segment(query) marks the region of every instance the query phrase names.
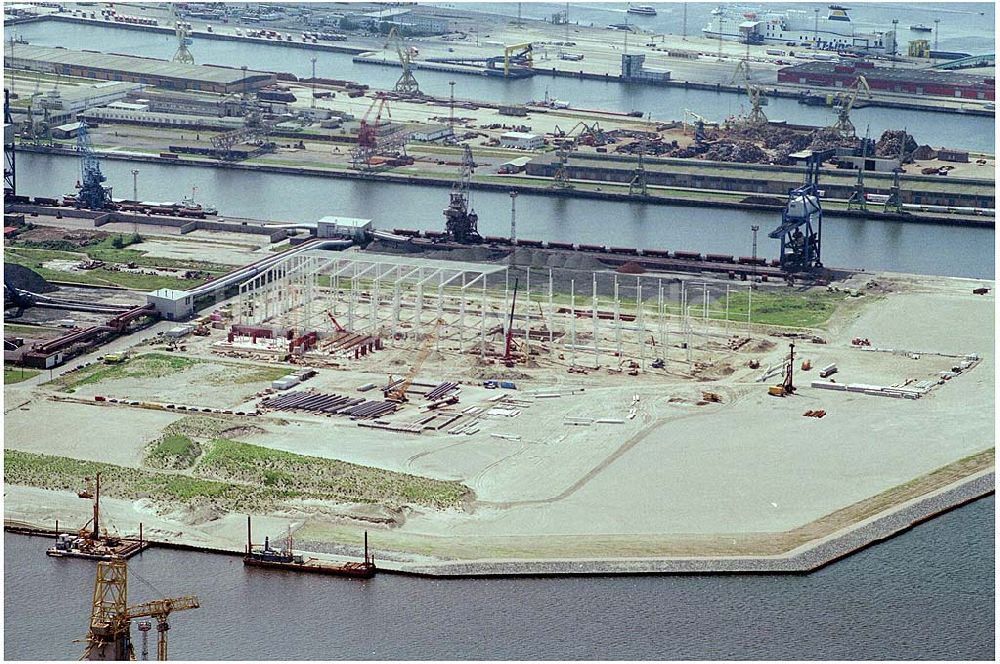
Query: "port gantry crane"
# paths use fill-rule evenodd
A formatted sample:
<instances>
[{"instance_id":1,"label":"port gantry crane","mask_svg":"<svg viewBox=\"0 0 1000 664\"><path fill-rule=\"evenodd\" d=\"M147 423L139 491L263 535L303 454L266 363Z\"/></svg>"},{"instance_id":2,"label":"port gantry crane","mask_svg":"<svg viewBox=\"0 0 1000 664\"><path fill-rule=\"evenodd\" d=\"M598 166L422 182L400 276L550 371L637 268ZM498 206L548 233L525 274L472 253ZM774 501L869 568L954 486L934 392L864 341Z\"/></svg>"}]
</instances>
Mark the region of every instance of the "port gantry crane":
<instances>
[{"instance_id":1,"label":"port gantry crane","mask_svg":"<svg viewBox=\"0 0 1000 664\"><path fill-rule=\"evenodd\" d=\"M859 96L863 93L871 100L872 94L868 82L864 76L858 76L854 83L846 90L838 95L834 102L834 106L837 112L837 118L831 128L837 131L841 138L851 139L856 137L856 129L850 118L850 114Z\"/></svg>"},{"instance_id":2,"label":"port gantry crane","mask_svg":"<svg viewBox=\"0 0 1000 664\"><path fill-rule=\"evenodd\" d=\"M448 206L444 211L446 222L446 232L451 239L460 243L473 244L481 242L482 238L478 232L478 216L471 206L470 186L475 164L471 149L466 143L463 147L463 157L460 176L453 185Z\"/></svg>"},{"instance_id":3,"label":"port gantry crane","mask_svg":"<svg viewBox=\"0 0 1000 664\"><path fill-rule=\"evenodd\" d=\"M402 72L393 89L395 93L410 95L421 95L419 85L412 72L413 68L410 49L405 46L403 39L395 25L390 30L385 47L394 46L401 64Z\"/></svg>"},{"instance_id":4,"label":"port gantry crane","mask_svg":"<svg viewBox=\"0 0 1000 664\"><path fill-rule=\"evenodd\" d=\"M410 369L399 383L394 384L390 376L389 384L385 392L385 398L396 403L404 403L408 401L406 394L429 355L440 328L445 322L441 319L437 319L431 330L424 339L417 353Z\"/></svg>"},{"instance_id":5,"label":"port gantry crane","mask_svg":"<svg viewBox=\"0 0 1000 664\"><path fill-rule=\"evenodd\" d=\"M379 92L374 97L372 103L361 119L358 131L357 145L351 151L351 165L353 169L368 172L373 170L372 158L376 156L405 156L407 132L402 130L387 133L383 132L387 125L391 125L391 112L388 102L388 97L385 93ZM374 123L369 123L368 118L377 106ZM384 110L389 121L385 124L382 123L382 114Z\"/></svg>"},{"instance_id":6,"label":"port gantry crane","mask_svg":"<svg viewBox=\"0 0 1000 664\"><path fill-rule=\"evenodd\" d=\"M160 662L167 660L167 634L170 628L168 618L172 612L200 608L197 596L187 596L159 599L129 606L127 599L128 573L125 560L116 556L108 561L98 561L92 604L89 633L83 659L95 661L102 660L126 660L135 659L130 630L132 620L147 617L156 619L158 636L157 658Z\"/></svg>"},{"instance_id":7,"label":"port gantry crane","mask_svg":"<svg viewBox=\"0 0 1000 664\"><path fill-rule=\"evenodd\" d=\"M864 163L870 143L870 124L866 129L866 135L862 142L861 163L858 167L856 181L846 206L848 210L867 210L867 204L866 191L864 181Z\"/></svg>"},{"instance_id":8,"label":"port gantry crane","mask_svg":"<svg viewBox=\"0 0 1000 664\"><path fill-rule=\"evenodd\" d=\"M81 165L81 177L77 185L77 207L93 210L103 210L111 206L112 189L103 185L107 178L101 173L100 162L93 148L90 140L86 122L81 122L77 136L77 149L80 155Z\"/></svg>"},{"instance_id":9,"label":"port gantry crane","mask_svg":"<svg viewBox=\"0 0 1000 664\"><path fill-rule=\"evenodd\" d=\"M568 160L579 143L596 146L603 146L608 142L606 134L597 122L589 125L583 122L579 122L567 131L563 131L557 124L554 128L553 137L563 139L556 151L558 162L556 170L550 187L561 189L570 189L574 186L569 182L567 171Z\"/></svg>"},{"instance_id":10,"label":"port gantry crane","mask_svg":"<svg viewBox=\"0 0 1000 664\"><path fill-rule=\"evenodd\" d=\"M170 18L174 25L175 33L178 43L178 48L172 58L173 62L185 64L195 64L195 60L188 47L191 41L186 23L180 22L176 10L176 3L170 3Z\"/></svg>"},{"instance_id":11,"label":"port gantry crane","mask_svg":"<svg viewBox=\"0 0 1000 664\"><path fill-rule=\"evenodd\" d=\"M804 185L790 191L782 217L781 225L769 233L769 238L781 240L780 263L782 269L789 273L810 271L822 267L821 248L822 211L818 186L820 159L815 153L808 160Z\"/></svg>"},{"instance_id":12,"label":"port gantry crane","mask_svg":"<svg viewBox=\"0 0 1000 664\"><path fill-rule=\"evenodd\" d=\"M5 194L13 195L16 194L16 160L15 129L10 110L10 89L4 88L4 188Z\"/></svg>"},{"instance_id":13,"label":"port gantry crane","mask_svg":"<svg viewBox=\"0 0 1000 664\"><path fill-rule=\"evenodd\" d=\"M767 125L768 119L762 109L767 103L767 99L764 95L762 87L752 82L748 61L741 60L736 67L731 83L736 85L739 81L741 72L743 76L742 80L750 106L746 115L742 119L743 123L753 126Z\"/></svg>"}]
</instances>

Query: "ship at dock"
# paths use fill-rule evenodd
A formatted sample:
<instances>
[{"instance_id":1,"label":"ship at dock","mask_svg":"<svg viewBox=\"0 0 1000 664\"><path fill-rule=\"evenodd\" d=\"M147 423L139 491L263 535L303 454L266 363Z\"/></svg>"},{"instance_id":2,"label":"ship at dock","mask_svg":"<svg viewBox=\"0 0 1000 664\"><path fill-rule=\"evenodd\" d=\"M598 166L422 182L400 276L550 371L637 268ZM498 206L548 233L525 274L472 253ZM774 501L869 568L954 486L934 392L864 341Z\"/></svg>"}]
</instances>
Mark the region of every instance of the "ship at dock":
<instances>
[{"instance_id":1,"label":"ship at dock","mask_svg":"<svg viewBox=\"0 0 1000 664\"><path fill-rule=\"evenodd\" d=\"M825 12L816 13L799 9L775 10L764 7L758 8L743 6L720 6L710 11L710 21L702 30L703 35L708 38L732 40L754 44L779 43L789 45L809 45L825 50L875 52L884 52L888 48L884 33L874 32L869 34L857 32L849 14L849 9L841 5L829 5Z\"/></svg>"},{"instance_id":2,"label":"ship at dock","mask_svg":"<svg viewBox=\"0 0 1000 664\"><path fill-rule=\"evenodd\" d=\"M250 516L247 520L247 543L244 558L244 566L255 567L368 579L375 575L376 567L373 554L369 552L367 530L364 535L364 562L354 562L338 563L310 558L294 553L291 530L289 530L284 547L272 547L269 537L265 537L264 545L254 545L252 541L252 530Z\"/></svg>"}]
</instances>

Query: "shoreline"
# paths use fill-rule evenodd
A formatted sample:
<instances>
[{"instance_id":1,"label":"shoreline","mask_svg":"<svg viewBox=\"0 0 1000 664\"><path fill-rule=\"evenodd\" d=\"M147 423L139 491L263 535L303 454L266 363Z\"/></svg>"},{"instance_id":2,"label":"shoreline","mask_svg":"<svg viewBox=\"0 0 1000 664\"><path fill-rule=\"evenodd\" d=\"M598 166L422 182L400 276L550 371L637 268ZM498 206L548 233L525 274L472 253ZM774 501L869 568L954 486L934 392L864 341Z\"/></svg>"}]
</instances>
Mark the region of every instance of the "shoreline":
<instances>
[{"instance_id":1,"label":"shoreline","mask_svg":"<svg viewBox=\"0 0 1000 664\"><path fill-rule=\"evenodd\" d=\"M573 188L564 190L551 188L544 179L542 186L534 186L518 183L471 182L470 186L473 190L509 193L513 190L523 194L568 198L583 198L625 203L635 203L687 207L725 208L774 212L782 210L784 205L710 199L714 192L697 190L698 198L671 196L632 196L628 194ZM410 184L451 188L454 184L453 179L434 177L419 177L381 173L367 173L288 166L188 159L163 159L155 155L125 154L98 150L101 159L237 170L265 173L384 182L405 185ZM871 211L831 209L824 209L824 216L865 219L894 222L915 223L962 227L995 228L995 217L952 218L944 216L887 213ZM19 145L17 151L22 152L75 158L78 153L69 149ZM750 192L731 192L751 197L756 195Z\"/></svg>"},{"instance_id":2,"label":"shoreline","mask_svg":"<svg viewBox=\"0 0 1000 664\"><path fill-rule=\"evenodd\" d=\"M807 574L823 568L882 541L890 539L938 516L995 493L995 468L987 468L945 486L899 504L889 509L783 554L768 556L694 556L657 558L553 559L489 559L424 563L399 563L382 560L378 562L378 572L436 579L505 578L595 576L632 576L710 574ZM147 539L150 547L232 556L243 556L243 550ZM59 533L55 529L4 518L4 531L29 536L54 537Z\"/></svg>"},{"instance_id":3,"label":"shoreline","mask_svg":"<svg viewBox=\"0 0 1000 664\"><path fill-rule=\"evenodd\" d=\"M645 80L625 80L621 75L559 69L554 67L549 69L534 68L535 75L581 79L655 87L690 89L737 95L744 95L743 87L736 85L672 79L660 82ZM283 42L259 38L244 37L213 31L195 30L190 33L194 38L221 41L234 41L259 45L289 46L310 50L342 53L354 56L352 60L356 63L398 67L395 61L389 62L363 57L373 49L327 42L315 43L299 41ZM934 103L926 104L882 97L874 97L864 101L864 106L881 108L984 117L993 117L995 112L976 108L953 108ZM167 34L174 34L169 27L122 23L110 23L101 20L54 14L36 17L32 22L54 21ZM780 86L776 83L769 83L766 96L798 99L811 92L836 92L838 88L815 86ZM465 75L482 76L481 70L414 60L413 69L436 70Z\"/></svg>"}]
</instances>

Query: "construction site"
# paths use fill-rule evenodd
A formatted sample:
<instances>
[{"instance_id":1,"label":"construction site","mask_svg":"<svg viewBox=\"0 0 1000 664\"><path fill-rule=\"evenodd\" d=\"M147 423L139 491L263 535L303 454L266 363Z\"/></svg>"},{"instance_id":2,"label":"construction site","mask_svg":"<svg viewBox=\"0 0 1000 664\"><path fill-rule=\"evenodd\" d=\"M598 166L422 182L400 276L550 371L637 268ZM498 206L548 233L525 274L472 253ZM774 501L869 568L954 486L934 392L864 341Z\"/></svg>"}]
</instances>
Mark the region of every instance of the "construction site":
<instances>
[{"instance_id":1,"label":"construction site","mask_svg":"<svg viewBox=\"0 0 1000 664\"><path fill-rule=\"evenodd\" d=\"M435 98L420 93L414 50L395 27L380 39L402 68L392 92L331 79L308 78L193 64L187 25L170 9L177 51L172 62L32 47L19 53L18 67L72 79L156 76L155 89L104 88L66 95L67 103L101 93L104 105L80 107L73 126L36 125L28 76L5 97L5 261L16 265L5 271L5 517L10 526L57 536L49 555L100 560L89 655L128 656L128 620L161 615L163 658L169 608L197 608L196 598L157 607L127 607L121 559L158 545L244 553L247 565L370 577L369 529L384 569L430 575L700 571L808 571L928 517L941 497L991 487L994 458L993 281L839 269L823 260L823 208L900 215L922 213L993 218L992 157L921 145L906 131L858 132L850 112L872 95L864 75L828 100L835 110L826 128L769 122L765 90L751 75L749 48L730 79L746 97L743 113L713 122L691 109L672 123L568 107L551 98L520 105ZM318 169L365 181L387 173L450 185L438 228L405 228L406 213L349 217L333 204L311 223L221 217L209 204L142 200L133 169L131 199L114 192L100 161L109 157L220 165ZM611 230L600 243L526 239L516 224L519 186L572 195L608 188L640 202L660 191L712 190L705 199L737 193L766 201L774 216L759 253L756 222L750 254L621 246ZM72 151L80 166L74 194L27 195L18 189L17 153ZM475 66L515 79L536 62L532 43L517 41L487 59L441 56L447 66ZM510 193L510 232L482 233L470 192L488 184ZM302 548L323 559L309 564L292 550L292 532ZM252 515L265 544L255 543L244 520ZM27 109L27 124L13 121L14 108ZM628 70L653 77L639 59Z\"/></svg>"}]
</instances>

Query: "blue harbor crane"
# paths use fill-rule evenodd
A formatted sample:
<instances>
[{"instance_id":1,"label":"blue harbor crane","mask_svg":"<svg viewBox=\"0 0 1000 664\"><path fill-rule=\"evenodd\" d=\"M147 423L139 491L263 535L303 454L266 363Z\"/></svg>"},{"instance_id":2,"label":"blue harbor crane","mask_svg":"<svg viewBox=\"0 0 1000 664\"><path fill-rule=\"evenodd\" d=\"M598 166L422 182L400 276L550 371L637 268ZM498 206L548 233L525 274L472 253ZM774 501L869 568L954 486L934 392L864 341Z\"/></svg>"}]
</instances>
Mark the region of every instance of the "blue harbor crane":
<instances>
[{"instance_id":1,"label":"blue harbor crane","mask_svg":"<svg viewBox=\"0 0 1000 664\"><path fill-rule=\"evenodd\" d=\"M15 129L11 115L10 106L10 90L5 87L4 95L4 194L12 196L16 194L16 160Z\"/></svg>"},{"instance_id":2,"label":"blue harbor crane","mask_svg":"<svg viewBox=\"0 0 1000 664\"><path fill-rule=\"evenodd\" d=\"M78 183L77 207L95 210L102 210L111 207L111 188L102 185L107 179L101 172L99 159L94 151L90 141L86 123L82 121L77 136L77 147L81 160L81 177Z\"/></svg>"},{"instance_id":3,"label":"blue harbor crane","mask_svg":"<svg viewBox=\"0 0 1000 664\"><path fill-rule=\"evenodd\" d=\"M805 184L789 192L787 204L783 212L781 225L769 233L771 239L781 239L780 267L788 273L805 272L822 267L821 248L822 211L818 186L819 170L821 155L813 154L807 159Z\"/></svg>"}]
</instances>

